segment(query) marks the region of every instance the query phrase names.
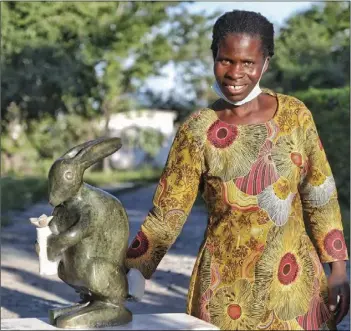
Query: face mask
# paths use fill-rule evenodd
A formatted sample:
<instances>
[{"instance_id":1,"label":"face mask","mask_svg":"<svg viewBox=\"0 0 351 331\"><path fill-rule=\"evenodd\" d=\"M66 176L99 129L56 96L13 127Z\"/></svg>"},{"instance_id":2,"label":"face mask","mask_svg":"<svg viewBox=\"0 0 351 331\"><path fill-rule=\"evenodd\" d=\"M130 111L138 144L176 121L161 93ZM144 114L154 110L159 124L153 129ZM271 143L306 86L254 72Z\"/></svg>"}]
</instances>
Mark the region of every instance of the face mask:
<instances>
[{"instance_id":1,"label":"face mask","mask_svg":"<svg viewBox=\"0 0 351 331\"><path fill-rule=\"evenodd\" d=\"M259 85L259 83L261 79L266 66L267 58L266 58L261 72L260 77L258 81L252 91L242 100L234 102L226 98L224 94L223 94L217 81L216 81L212 87L214 91L218 96L226 101L231 104L237 106L244 104L254 99L260 94L262 93L262 91Z\"/></svg>"}]
</instances>

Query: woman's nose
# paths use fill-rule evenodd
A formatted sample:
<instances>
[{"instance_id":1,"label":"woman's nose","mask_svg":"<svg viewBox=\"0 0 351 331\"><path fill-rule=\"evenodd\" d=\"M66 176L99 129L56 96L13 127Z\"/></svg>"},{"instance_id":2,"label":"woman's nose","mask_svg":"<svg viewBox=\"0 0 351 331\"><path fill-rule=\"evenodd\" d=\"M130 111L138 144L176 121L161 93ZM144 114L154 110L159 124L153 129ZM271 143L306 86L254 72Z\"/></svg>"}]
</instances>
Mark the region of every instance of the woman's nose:
<instances>
[{"instance_id":1,"label":"woman's nose","mask_svg":"<svg viewBox=\"0 0 351 331\"><path fill-rule=\"evenodd\" d=\"M236 80L243 77L245 73L241 65L239 63L237 64L232 64L228 70L226 74L228 77L234 80Z\"/></svg>"}]
</instances>

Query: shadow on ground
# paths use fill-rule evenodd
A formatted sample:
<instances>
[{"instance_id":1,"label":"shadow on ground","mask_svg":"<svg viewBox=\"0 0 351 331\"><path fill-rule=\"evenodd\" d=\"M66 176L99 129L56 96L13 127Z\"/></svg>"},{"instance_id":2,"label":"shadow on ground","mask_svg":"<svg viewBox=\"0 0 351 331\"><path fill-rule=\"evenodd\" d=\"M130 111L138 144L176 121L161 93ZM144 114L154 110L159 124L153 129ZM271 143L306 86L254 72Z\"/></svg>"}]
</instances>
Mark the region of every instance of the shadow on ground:
<instances>
[{"instance_id":1,"label":"shadow on ground","mask_svg":"<svg viewBox=\"0 0 351 331\"><path fill-rule=\"evenodd\" d=\"M46 317L50 308L62 307L62 303L55 301L42 298L34 295L28 294L12 289L1 287L1 306L13 312L18 314L19 317L23 318L38 317L38 311L42 312L42 316ZM16 305L9 304L11 301L15 301Z\"/></svg>"},{"instance_id":2,"label":"shadow on ground","mask_svg":"<svg viewBox=\"0 0 351 331\"><path fill-rule=\"evenodd\" d=\"M1 297L1 306L23 318L32 317L46 317L49 309L69 305L69 302L78 302L79 298L75 291L66 284L58 280L51 280L41 277L35 273L22 270L21 269L2 266L2 271L13 274L14 279L22 280L27 284L38 288L38 293L49 292L54 295L59 299L55 300L46 298L2 286ZM146 291L143 302L126 302L126 306L130 308L133 313L172 313L185 312L186 298L184 294L189 284L189 277L179 274L168 272L158 270L155 274L154 280L161 279L169 279L172 281L162 284L167 289L167 293Z\"/></svg>"}]
</instances>

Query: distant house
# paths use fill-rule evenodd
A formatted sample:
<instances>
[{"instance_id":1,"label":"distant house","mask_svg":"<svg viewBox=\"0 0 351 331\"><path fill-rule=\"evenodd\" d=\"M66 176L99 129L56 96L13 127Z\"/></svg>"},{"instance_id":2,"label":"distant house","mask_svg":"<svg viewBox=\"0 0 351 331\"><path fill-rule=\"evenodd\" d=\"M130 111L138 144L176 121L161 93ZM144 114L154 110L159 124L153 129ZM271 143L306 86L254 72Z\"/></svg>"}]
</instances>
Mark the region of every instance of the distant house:
<instances>
[{"instance_id":1,"label":"distant house","mask_svg":"<svg viewBox=\"0 0 351 331\"><path fill-rule=\"evenodd\" d=\"M175 135L175 128L174 121L177 115L175 111L152 110L137 110L119 113L112 115L109 124L109 132L111 136L117 136L122 138L122 148L110 157L111 166L116 169L131 169L136 168L146 163L158 167L163 167L167 159L168 154ZM147 130L163 137L162 142L159 146L155 146L157 153L151 158L146 151L139 147L137 143L140 134Z\"/></svg>"}]
</instances>

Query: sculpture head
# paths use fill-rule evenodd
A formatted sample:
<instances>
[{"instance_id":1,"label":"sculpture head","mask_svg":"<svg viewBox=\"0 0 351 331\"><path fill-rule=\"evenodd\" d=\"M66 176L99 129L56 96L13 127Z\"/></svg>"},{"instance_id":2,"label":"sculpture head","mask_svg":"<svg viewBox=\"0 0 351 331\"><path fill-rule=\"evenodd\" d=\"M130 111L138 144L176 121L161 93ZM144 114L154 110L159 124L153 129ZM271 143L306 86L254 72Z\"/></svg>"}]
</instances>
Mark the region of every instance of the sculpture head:
<instances>
[{"instance_id":1,"label":"sculpture head","mask_svg":"<svg viewBox=\"0 0 351 331\"><path fill-rule=\"evenodd\" d=\"M92 140L79 145L71 149L54 162L49 171L48 179L49 199L50 204L55 207L75 196L81 188L83 181L83 177L84 171L98 161L112 154L121 148L121 139L116 137L110 138L101 137L95 140Z\"/></svg>"}]
</instances>

